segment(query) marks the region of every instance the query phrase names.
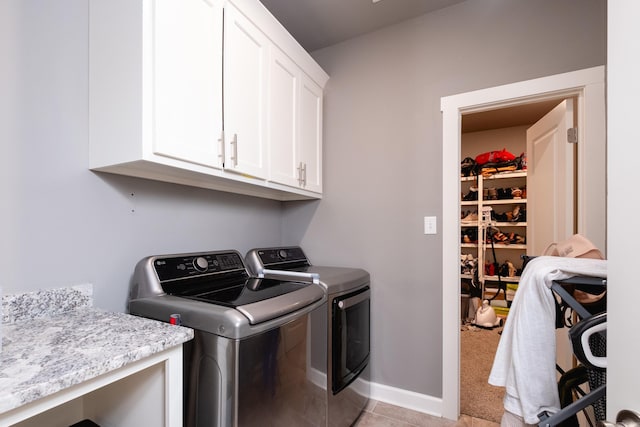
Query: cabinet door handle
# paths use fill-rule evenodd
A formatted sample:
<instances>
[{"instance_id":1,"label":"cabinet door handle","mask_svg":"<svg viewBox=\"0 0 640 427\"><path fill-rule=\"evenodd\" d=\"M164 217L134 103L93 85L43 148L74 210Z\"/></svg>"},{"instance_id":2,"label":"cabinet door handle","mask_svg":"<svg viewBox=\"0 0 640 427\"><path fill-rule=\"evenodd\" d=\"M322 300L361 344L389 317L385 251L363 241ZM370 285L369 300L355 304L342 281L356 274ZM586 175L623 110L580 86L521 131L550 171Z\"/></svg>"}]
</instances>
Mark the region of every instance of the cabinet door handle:
<instances>
[{"instance_id":1,"label":"cabinet door handle","mask_svg":"<svg viewBox=\"0 0 640 427\"><path fill-rule=\"evenodd\" d=\"M233 133L233 138L230 142L230 143L233 147L233 154L231 157L232 162L233 160L233 165L235 168L238 164L238 148L237 133Z\"/></svg>"},{"instance_id":2,"label":"cabinet door handle","mask_svg":"<svg viewBox=\"0 0 640 427\"><path fill-rule=\"evenodd\" d=\"M307 167L306 163L303 163L303 170L302 168L303 176L303 187L306 187L307 181Z\"/></svg>"},{"instance_id":3,"label":"cabinet door handle","mask_svg":"<svg viewBox=\"0 0 640 427\"><path fill-rule=\"evenodd\" d=\"M297 166L298 176L298 181L300 186L303 186L303 164L304 163L300 162L298 168Z\"/></svg>"},{"instance_id":4,"label":"cabinet door handle","mask_svg":"<svg viewBox=\"0 0 640 427\"><path fill-rule=\"evenodd\" d=\"M225 130L221 131L221 135L218 141L220 148L218 156L220 160L220 165L221 163L223 167L224 166L225 156L224 131Z\"/></svg>"}]
</instances>

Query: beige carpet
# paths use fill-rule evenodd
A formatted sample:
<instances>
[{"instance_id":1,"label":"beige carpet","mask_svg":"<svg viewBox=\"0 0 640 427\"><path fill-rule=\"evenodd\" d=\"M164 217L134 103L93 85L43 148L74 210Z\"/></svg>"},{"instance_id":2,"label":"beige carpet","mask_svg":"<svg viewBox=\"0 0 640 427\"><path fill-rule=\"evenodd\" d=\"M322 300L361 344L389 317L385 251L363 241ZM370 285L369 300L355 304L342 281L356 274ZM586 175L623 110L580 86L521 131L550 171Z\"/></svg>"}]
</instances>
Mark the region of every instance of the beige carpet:
<instances>
[{"instance_id":1,"label":"beige carpet","mask_svg":"<svg viewBox=\"0 0 640 427\"><path fill-rule=\"evenodd\" d=\"M500 337L499 332L503 328L497 328L492 330L463 326L460 333L460 410L461 414L499 423L503 413L503 406L504 388L488 385L488 377L492 366L495 353Z\"/></svg>"}]
</instances>

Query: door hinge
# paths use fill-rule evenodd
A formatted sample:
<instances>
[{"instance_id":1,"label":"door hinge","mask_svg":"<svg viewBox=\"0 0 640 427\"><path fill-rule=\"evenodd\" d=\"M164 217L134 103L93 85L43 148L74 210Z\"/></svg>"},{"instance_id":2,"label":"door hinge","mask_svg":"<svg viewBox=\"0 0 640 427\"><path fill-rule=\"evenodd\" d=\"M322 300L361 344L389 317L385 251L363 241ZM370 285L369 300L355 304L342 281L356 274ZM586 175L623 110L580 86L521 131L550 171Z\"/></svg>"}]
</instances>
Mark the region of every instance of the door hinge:
<instances>
[{"instance_id":1,"label":"door hinge","mask_svg":"<svg viewBox=\"0 0 640 427\"><path fill-rule=\"evenodd\" d=\"M567 141L568 143L577 144L578 142L578 128L576 127L572 127L574 128L569 128L567 131Z\"/></svg>"}]
</instances>

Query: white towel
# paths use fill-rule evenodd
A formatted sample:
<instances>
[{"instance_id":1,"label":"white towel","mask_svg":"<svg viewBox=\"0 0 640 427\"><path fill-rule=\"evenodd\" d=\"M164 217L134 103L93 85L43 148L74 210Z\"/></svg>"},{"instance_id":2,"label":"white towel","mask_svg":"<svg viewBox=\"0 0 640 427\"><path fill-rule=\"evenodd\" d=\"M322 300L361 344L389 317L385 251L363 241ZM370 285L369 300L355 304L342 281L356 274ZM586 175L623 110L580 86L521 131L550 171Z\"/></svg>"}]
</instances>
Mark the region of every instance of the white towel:
<instances>
[{"instance_id":1,"label":"white towel","mask_svg":"<svg viewBox=\"0 0 640 427\"><path fill-rule=\"evenodd\" d=\"M541 256L530 261L523 273L500 340L489 379L489 384L506 387L504 402L505 410L520 416L529 424L539 424L538 414L543 411L556 412L560 409L555 367L556 355L555 320L555 297L550 288L554 280L560 280L575 276L589 276L606 278L607 268L607 260Z\"/></svg>"}]
</instances>

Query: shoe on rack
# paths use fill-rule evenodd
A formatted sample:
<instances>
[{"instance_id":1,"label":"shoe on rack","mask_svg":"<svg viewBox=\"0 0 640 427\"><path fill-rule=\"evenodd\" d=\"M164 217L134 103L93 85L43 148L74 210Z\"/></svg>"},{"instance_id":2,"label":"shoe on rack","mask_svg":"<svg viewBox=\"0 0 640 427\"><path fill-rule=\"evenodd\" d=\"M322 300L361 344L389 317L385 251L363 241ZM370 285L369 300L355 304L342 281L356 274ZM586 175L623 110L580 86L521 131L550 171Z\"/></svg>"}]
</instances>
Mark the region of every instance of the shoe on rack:
<instances>
[{"instance_id":1,"label":"shoe on rack","mask_svg":"<svg viewBox=\"0 0 640 427\"><path fill-rule=\"evenodd\" d=\"M509 277L515 277L516 273L516 269L514 265L514 264L509 261L506 261L506 262L509 267Z\"/></svg>"},{"instance_id":2,"label":"shoe on rack","mask_svg":"<svg viewBox=\"0 0 640 427\"><path fill-rule=\"evenodd\" d=\"M510 220L510 221L515 222L519 222L521 217L520 211L521 211L519 206L516 206L512 212L512 216Z\"/></svg>"},{"instance_id":3,"label":"shoe on rack","mask_svg":"<svg viewBox=\"0 0 640 427\"><path fill-rule=\"evenodd\" d=\"M461 236L462 242L463 243L477 243L477 228L473 227L475 228L462 228Z\"/></svg>"},{"instance_id":4,"label":"shoe on rack","mask_svg":"<svg viewBox=\"0 0 640 427\"><path fill-rule=\"evenodd\" d=\"M488 200L497 200L498 198L497 193L497 189L492 187L488 189Z\"/></svg>"},{"instance_id":5,"label":"shoe on rack","mask_svg":"<svg viewBox=\"0 0 640 427\"><path fill-rule=\"evenodd\" d=\"M473 274L476 267L477 261L471 254L461 254L461 273L464 274Z\"/></svg>"},{"instance_id":6,"label":"shoe on rack","mask_svg":"<svg viewBox=\"0 0 640 427\"><path fill-rule=\"evenodd\" d=\"M507 262L503 263L499 268L498 275L502 277L508 277L509 269Z\"/></svg>"},{"instance_id":7,"label":"shoe on rack","mask_svg":"<svg viewBox=\"0 0 640 427\"><path fill-rule=\"evenodd\" d=\"M498 189L497 190L497 196L498 200L502 200L511 199L512 197L512 192L511 188L500 188Z\"/></svg>"},{"instance_id":8,"label":"shoe on rack","mask_svg":"<svg viewBox=\"0 0 640 427\"><path fill-rule=\"evenodd\" d=\"M494 211L492 211L491 216L492 214L492 219L499 222L506 222L507 220L507 215L504 213L498 213Z\"/></svg>"},{"instance_id":9,"label":"shoe on rack","mask_svg":"<svg viewBox=\"0 0 640 427\"><path fill-rule=\"evenodd\" d=\"M478 199L478 189L479 188L471 186L467 194L463 196L462 200L465 201L477 201Z\"/></svg>"},{"instance_id":10,"label":"shoe on rack","mask_svg":"<svg viewBox=\"0 0 640 427\"><path fill-rule=\"evenodd\" d=\"M513 199L521 199L522 197L522 190L519 188L512 188L511 190L511 194Z\"/></svg>"},{"instance_id":11,"label":"shoe on rack","mask_svg":"<svg viewBox=\"0 0 640 427\"><path fill-rule=\"evenodd\" d=\"M470 157L467 157L461 161L461 176L467 177L470 176L475 175L477 174L476 167L476 163L474 159Z\"/></svg>"},{"instance_id":12,"label":"shoe on rack","mask_svg":"<svg viewBox=\"0 0 640 427\"><path fill-rule=\"evenodd\" d=\"M516 269L514 265L511 261L507 260L505 260L505 262L501 265L500 270L500 276L505 277L515 277L516 275Z\"/></svg>"},{"instance_id":13,"label":"shoe on rack","mask_svg":"<svg viewBox=\"0 0 640 427\"><path fill-rule=\"evenodd\" d=\"M495 266L494 264L489 262L485 262L485 275L490 276L494 276L495 274Z\"/></svg>"},{"instance_id":14,"label":"shoe on rack","mask_svg":"<svg viewBox=\"0 0 640 427\"><path fill-rule=\"evenodd\" d=\"M464 223L469 223L476 222L477 224L478 219L478 215L476 211L472 212L471 212L461 220Z\"/></svg>"},{"instance_id":15,"label":"shoe on rack","mask_svg":"<svg viewBox=\"0 0 640 427\"><path fill-rule=\"evenodd\" d=\"M505 244L509 244L509 240L508 236L501 232L499 232L493 235L494 242L499 243Z\"/></svg>"}]
</instances>

